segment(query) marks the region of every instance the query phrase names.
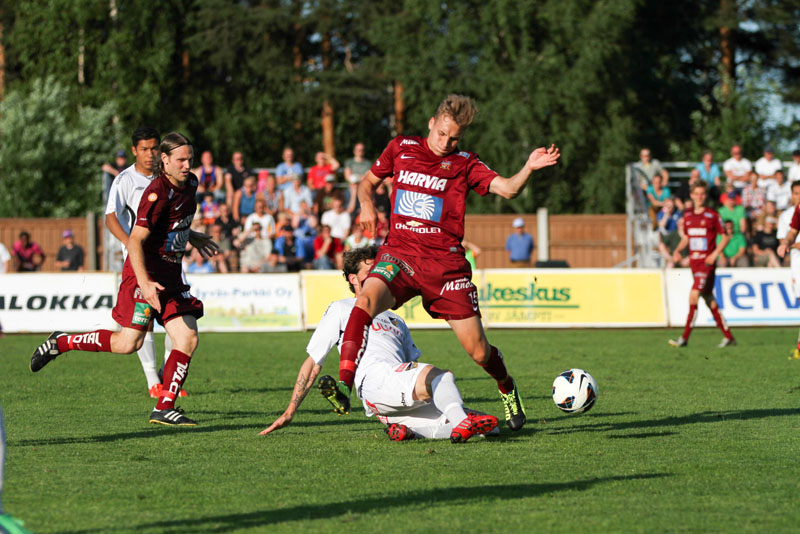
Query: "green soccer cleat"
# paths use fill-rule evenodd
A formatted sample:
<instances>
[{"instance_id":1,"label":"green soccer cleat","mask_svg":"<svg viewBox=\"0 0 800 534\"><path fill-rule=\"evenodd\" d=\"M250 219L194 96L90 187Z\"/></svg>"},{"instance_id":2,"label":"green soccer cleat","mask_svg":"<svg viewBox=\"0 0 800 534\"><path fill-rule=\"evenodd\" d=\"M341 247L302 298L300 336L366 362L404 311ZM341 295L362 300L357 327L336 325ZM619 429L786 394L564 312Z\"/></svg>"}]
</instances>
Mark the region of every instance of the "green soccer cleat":
<instances>
[{"instance_id":1,"label":"green soccer cleat","mask_svg":"<svg viewBox=\"0 0 800 534\"><path fill-rule=\"evenodd\" d=\"M668 343L670 346L678 348L685 347L689 344L688 343L683 337L680 337L675 340L669 339Z\"/></svg>"},{"instance_id":2,"label":"green soccer cleat","mask_svg":"<svg viewBox=\"0 0 800 534\"><path fill-rule=\"evenodd\" d=\"M506 423L513 432L519 430L524 426L526 419L525 409L520 397L518 391L515 381L512 380L513 384L513 390L506 394L500 392L501 397L504 407Z\"/></svg>"},{"instance_id":3,"label":"green soccer cleat","mask_svg":"<svg viewBox=\"0 0 800 534\"><path fill-rule=\"evenodd\" d=\"M318 387L323 397L330 402L333 407L334 411L337 415L350 414L350 387L340 381L337 383L335 379L329 375L323 375L318 382Z\"/></svg>"},{"instance_id":4,"label":"green soccer cleat","mask_svg":"<svg viewBox=\"0 0 800 534\"><path fill-rule=\"evenodd\" d=\"M0 517L0 534L33 534L30 530L24 528L24 523L18 520L9 514L2 514Z\"/></svg>"}]
</instances>

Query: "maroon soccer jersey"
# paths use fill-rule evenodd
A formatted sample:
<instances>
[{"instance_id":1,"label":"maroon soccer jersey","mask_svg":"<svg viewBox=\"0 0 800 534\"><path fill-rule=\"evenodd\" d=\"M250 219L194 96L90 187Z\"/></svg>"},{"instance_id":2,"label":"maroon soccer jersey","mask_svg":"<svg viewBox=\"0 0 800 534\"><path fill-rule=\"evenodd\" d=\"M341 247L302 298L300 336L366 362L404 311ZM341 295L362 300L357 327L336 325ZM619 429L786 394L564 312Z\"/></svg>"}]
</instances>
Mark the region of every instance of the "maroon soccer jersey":
<instances>
[{"instance_id":1,"label":"maroon soccer jersey","mask_svg":"<svg viewBox=\"0 0 800 534\"><path fill-rule=\"evenodd\" d=\"M391 201L393 207L390 219L390 226L385 245L415 256L430 257L446 252L464 253L461 243L463 237L467 195L471 189L483 196L489 192L490 183L498 174L483 163L475 153L457 150L443 157L436 156L428 147L426 138L417 136L398 136L391 141L370 170L379 178L393 177Z\"/></svg>"},{"instance_id":2,"label":"maroon soccer jersey","mask_svg":"<svg viewBox=\"0 0 800 534\"><path fill-rule=\"evenodd\" d=\"M181 271L181 262L190 234L190 228L196 209L195 196L198 184L197 178L190 173L185 186L181 188L175 187L163 173L150 183L142 195L138 208L136 225L150 229L149 237L143 242L145 265L151 279L163 285L166 291L176 290L183 291L188 287L182 282ZM133 271L128 258L124 269Z\"/></svg>"},{"instance_id":3,"label":"maroon soccer jersey","mask_svg":"<svg viewBox=\"0 0 800 534\"><path fill-rule=\"evenodd\" d=\"M790 227L797 231L800 231L800 203L794 207L792 217L790 224Z\"/></svg>"},{"instance_id":4,"label":"maroon soccer jersey","mask_svg":"<svg viewBox=\"0 0 800 534\"><path fill-rule=\"evenodd\" d=\"M697 213L693 210L686 210L684 213L684 233L688 236L689 242L689 257L693 270L695 265L702 264L711 252L716 248L718 235L724 235L724 229L720 215L713 209L705 207L702 212Z\"/></svg>"}]
</instances>

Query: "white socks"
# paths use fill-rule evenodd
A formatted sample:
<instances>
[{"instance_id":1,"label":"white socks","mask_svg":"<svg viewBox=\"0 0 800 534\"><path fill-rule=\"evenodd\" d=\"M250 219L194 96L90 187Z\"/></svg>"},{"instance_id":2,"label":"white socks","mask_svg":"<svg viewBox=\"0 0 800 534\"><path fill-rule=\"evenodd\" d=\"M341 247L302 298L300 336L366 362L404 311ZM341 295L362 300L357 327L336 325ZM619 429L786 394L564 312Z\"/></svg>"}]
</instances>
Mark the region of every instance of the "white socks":
<instances>
[{"instance_id":1,"label":"white socks","mask_svg":"<svg viewBox=\"0 0 800 534\"><path fill-rule=\"evenodd\" d=\"M148 383L148 390L154 385L162 382L159 380L156 368L156 358L154 336L152 331L146 333L143 344L137 354L139 358ZM165 337L169 340L169 335Z\"/></svg>"},{"instance_id":2,"label":"white socks","mask_svg":"<svg viewBox=\"0 0 800 534\"><path fill-rule=\"evenodd\" d=\"M463 401L455 382L454 374L448 371L436 377L432 382L432 401L436 408L445 414L452 426L456 426L468 416L463 408Z\"/></svg>"}]
</instances>

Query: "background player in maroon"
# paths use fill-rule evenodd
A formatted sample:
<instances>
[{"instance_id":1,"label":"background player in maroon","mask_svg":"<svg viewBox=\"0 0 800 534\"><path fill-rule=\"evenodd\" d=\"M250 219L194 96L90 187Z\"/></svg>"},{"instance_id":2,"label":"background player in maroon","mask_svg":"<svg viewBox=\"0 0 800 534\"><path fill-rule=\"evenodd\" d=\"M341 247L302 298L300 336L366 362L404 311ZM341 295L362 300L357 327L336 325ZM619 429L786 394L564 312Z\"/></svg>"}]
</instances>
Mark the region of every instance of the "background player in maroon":
<instances>
[{"instance_id":1,"label":"background player in maroon","mask_svg":"<svg viewBox=\"0 0 800 534\"><path fill-rule=\"evenodd\" d=\"M422 296L424 306L431 316L447 320L467 353L497 381L505 409L507 423L512 430L521 429L525 422L524 408L513 379L508 373L499 350L489 344L482 327L476 289L471 280L471 270L462 246L467 195L471 189L482 195L492 193L507 198L514 198L524 189L533 171L556 164L560 155L555 146L533 150L521 170L510 178L503 178L481 161L477 154L459 150L457 146L477 110L470 98L459 95L448 95L429 122L428 137L404 136L393 139L359 185L361 224L366 231L374 231L377 215L372 199L373 193L386 177L393 177L391 224L387 238L378 255L377 261L351 314L344 334L341 350L338 401L347 404L355 372L367 338L372 318L382 311L397 308L416 295Z\"/></svg>"},{"instance_id":2,"label":"background player in maroon","mask_svg":"<svg viewBox=\"0 0 800 534\"><path fill-rule=\"evenodd\" d=\"M707 196L705 182L698 182L693 185L690 193L693 203L693 209L685 211L680 223L682 238L674 252L674 258L677 265L681 258L680 252L688 246L690 265L693 277L693 285L690 293L688 313L684 331L681 337L676 340L668 340L671 346L682 347L687 345L695 321L699 297L702 296L708 306L717 325L724 334L724 338L718 346L722 348L734 344L735 341L721 314L713 293L715 277L716 260L730 238L725 232L720 215L714 210L705 206ZM717 236L721 236L718 244Z\"/></svg>"},{"instance_id":3,"label":"background player in maroon","mask_svg":"<svg viewBox=\"0 0 800 534\"><path fill-rule=\"evenodd\" d=\"M217 253L217 246L207 235L193 231L189 228L196 209L195 197L198 181L190 171L192 148L188 138L174 131L163 138L160 146L162 170L142 194L135 223L128 241L128 258L124 265L117 303L111 315L122 328L117 332L104 330L72 335L56 331L33 352L30 369L36 372L60 354L73 350L128 354L140 348L151 321L155 319L164 326L174 344L164 369L164 382L158 402L150 417L150 422L171 425L192 425L196 424L173 405L186 377L191 356L198 345L197 319L203 315L203 304L191 295L181 276L181 259L189 242L207 257Z\"/></svg>"}]
</instances>

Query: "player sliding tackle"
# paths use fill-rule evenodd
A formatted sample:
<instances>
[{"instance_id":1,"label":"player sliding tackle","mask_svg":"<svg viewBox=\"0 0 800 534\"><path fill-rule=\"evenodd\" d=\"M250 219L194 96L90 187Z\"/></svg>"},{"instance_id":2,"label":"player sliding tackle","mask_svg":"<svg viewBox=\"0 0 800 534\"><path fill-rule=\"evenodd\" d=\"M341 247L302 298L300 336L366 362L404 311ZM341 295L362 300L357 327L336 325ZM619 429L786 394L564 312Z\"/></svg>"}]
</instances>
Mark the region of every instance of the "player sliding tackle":
<instances>
[{"instance_id":1,"label":"player sliding tackle","mask_svg":"<svg viewBox=\"0 0 800 534\"><path fill-rule=\"evenodd\" d=\"M372 324L372 332L364 352L362 363L356 372L357 394L362 400L368 417L374 415L386 425L385 430L391 440L400 441L417 437L439 439L449 437L453 443L465 442L475 434L485 434L496 428L497 417L474 412L466 413L452 373L417 361L421 354L414 344L409 331L403 320L393 312L385 311L376 316ZM260 434L265 435L288 425L313 384L334 344L341 344L340 336L355 302L353 298L333 302L325 312L306 349L309 356L301 366L291 399L284 413ZM364 282L374 262L378 247L366 247L347 252L344 257L344 276L357 298L362 292ZM336 398L336 382L331 376L322 376L318 383L325 397L333 400L337 412L350 413L349 397Z\"/></svg>"},{"instance_id":2,"label":"player sliding tackle","mask_svg":"<svg viewBox=\"0 0 800 534\"><path fill-rule=\"evenodd\" d=\"M128 354L141 348L150 323L155 317L175 343L164 368L164 381L157 402L148 422L169 425L196 425L174 403L186 378L191 357L198 344L197 321L203 314L203 303L192 296L181 275L181 259L189 242L207 258L217 253L218 247L209 236L189 229L196 210L195 198L198 180L191 172L192 146L188 139L174 131L166 136L160 144L161 172L147 187L142 195L135 223L127 243L128 257L124 265L117 303L112 312L113 319L122 327L120 331L101 330L75 335L55 332L33 352L30 367L35 373L62 353L74 350Z\"/></svg>"},{"instance_id":3,"label":"player sliding tackle","mask_svg":"<svg viewBox=\"0 0 800 534\"><path fill-rule=\"evenodd\" d=\"M428 124L428 136L400 136L392 140L359 185L358 194L361 205L361 225L366 230L373 232L377 217L372 194L384 179L393 177L391 225L387 236L344 330L341 348L339 381L329 400L341 402L343 411L367 343L373 318L389 309L396 309L416 295L421 295L424 307L431 317L446 319L469 356L496 380L504 406L507 425L513 430L519 430L525 423L524 407L514 380L509 374L500 351L488 342L481 324L477 292L471 281L471 270L462 245L467 195L471 189L483 196L489 193L512 199L522 192L534 171L557 164L560 154L555 146L538 148L531 152L521 170L510 178L504 178L484 164L475 153L459 150L457 146L477 110L471 99L460 95L449 95L440 105Z\"/></svg>"}]
</instances>

